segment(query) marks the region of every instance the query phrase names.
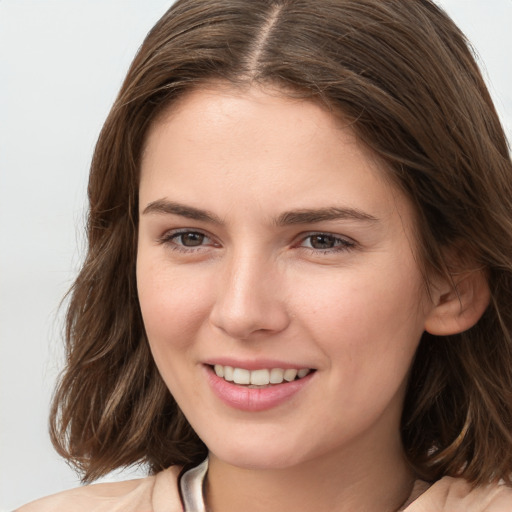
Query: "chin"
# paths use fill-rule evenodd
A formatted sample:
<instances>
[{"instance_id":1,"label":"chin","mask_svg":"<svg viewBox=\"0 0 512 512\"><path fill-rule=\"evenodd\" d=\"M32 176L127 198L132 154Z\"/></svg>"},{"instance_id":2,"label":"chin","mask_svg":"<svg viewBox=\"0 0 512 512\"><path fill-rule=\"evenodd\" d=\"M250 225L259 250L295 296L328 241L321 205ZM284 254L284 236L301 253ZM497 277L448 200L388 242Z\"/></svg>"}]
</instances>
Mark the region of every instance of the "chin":
<instances>
[{"instance_id":1,"label":"chin","mask_svg":"<svg viewBox=\"0 0 512 512\"><path fill-rule=\"evenodd\" d=\"M273 442L267 442L263 441L255 442L247 442L247 439L235 442L231 438L229 446L219 443L214 443L210 444L210 453L223 462L230 465L245 469L256 470L273 470L288 469L301 463L307 458L307 454L303 453L298 447L293 445L288 442L279 441L279 439L274 438Z\"/></svg>"}]
</instances>

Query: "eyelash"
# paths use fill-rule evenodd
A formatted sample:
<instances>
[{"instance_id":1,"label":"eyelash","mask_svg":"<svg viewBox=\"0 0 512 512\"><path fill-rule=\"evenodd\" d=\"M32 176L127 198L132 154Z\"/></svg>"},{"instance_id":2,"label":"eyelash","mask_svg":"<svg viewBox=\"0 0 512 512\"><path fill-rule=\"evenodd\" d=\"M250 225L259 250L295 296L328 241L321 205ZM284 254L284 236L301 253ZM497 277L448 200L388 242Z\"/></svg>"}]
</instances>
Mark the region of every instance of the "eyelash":
<instances>
[{"instance_id":1,"label":"eyelash","mask_svg":"<svg viewBox=\"0 0 512 512\"><path fill-rule=\"evenodd\" d=\"M335 235L331 233L321 232L315 232L313 233L308 233L305 237L301 238L301 244L303 244L306 240L310 240L314 237L324 237L329 239L335 244L334 247L330 248L321 249L312 247L308 247L303 245L299 245L299 247L308 251L314 254L329 254L342 252L351 250L356 246L355 242L349 239Z\"/></svg>"},{"instance_id":2,"label":"eyelash","mask_svg":"<svg viewBox=\"0 0 512 512\"><path fill-rule=\"evenodd\" d=\"M160 243L169 246L171 250L185 253L192 253L201 250L205 247L202 243L196 246L185 246L184 244L180 244L175 241L184 235L198 235L203 237L207 240L212 240L209 236L202 232L197 230L183 229L184 230L170 231L165 233L158 241Z\"/></svg>"},{"instance_id":3,"label":"eyelash","mask_svg":"<svg viewBox=\"0 0 512 512\"><path fill-rule=\"evenodd\" d=\"M355 242L349 239L335 235L331 233L321 232L313 232L301 237L299 243L293 246L307 251L315 255L322 254L328 254L337 253L350 250L356 246ZM196 246L187 246L182 243L178 243L175 241L184 235L198 235L202 237L207 240L213 240L208 235L203 232L196 230L185 229L176 231L170 231L164 234L157 242L169 246L171 250L186 253L193 253L201 250L205 247L203 243ZM335 244L334 247L322 249L301 245L310 240L314 237L325 237ZM219 244L213 243L214 246Z\"/></svg>"}]
</instances>

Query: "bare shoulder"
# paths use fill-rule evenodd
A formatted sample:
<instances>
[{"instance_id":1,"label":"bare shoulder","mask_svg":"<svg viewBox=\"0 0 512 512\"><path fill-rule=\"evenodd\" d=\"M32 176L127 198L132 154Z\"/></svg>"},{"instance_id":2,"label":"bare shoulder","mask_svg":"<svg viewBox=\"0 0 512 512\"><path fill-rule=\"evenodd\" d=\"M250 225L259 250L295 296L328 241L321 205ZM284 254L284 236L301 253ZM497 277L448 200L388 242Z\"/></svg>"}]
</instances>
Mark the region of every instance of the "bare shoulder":
<instances>
[{"instance_id":1,"label":"bare shoulder","mask_svg":"<svg viewBox=\"0 0 512 512\"><path fill-rule=\"evenodd\" d=\"M177 484L177 478L181 468L173 466L155 475L140 479L111 483L94 484L76 488L43 498L39 499L21 507L16 512L120 512L159 512L163 510L167 512L181 511L181 504Z\"/></svg>"},{"instance_id":2,"label":"bare shoulder","mask_svg":"<svg viewBox=\"0 0 512 512\"><path fill-rule=\"evenodd\" d=\"M458 478L444 477L433 485L407 508L403 512L512 512L512 488L503 484L495 484L473 487L466 481Z\"/></svg>"}]
</instances>

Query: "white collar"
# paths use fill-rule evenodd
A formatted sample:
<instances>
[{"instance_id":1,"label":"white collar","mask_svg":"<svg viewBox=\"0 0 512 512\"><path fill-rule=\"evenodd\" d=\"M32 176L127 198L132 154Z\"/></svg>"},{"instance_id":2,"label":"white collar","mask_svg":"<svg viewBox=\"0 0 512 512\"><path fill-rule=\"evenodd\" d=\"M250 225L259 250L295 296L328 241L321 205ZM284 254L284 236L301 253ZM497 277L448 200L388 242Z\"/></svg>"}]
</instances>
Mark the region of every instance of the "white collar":
<instances>
[{"instance_id":1,"label":"white collar","mask_svg":"<svg viewBox=\"0 0 512 512\"><path fill-rule=\"evenodd\" d=\"M206 512L203 494L204 481L208 468L208 457L201 464L186 471L181 477L179 482L184 511L185 512Z\"/></svg>"}]
</instances>

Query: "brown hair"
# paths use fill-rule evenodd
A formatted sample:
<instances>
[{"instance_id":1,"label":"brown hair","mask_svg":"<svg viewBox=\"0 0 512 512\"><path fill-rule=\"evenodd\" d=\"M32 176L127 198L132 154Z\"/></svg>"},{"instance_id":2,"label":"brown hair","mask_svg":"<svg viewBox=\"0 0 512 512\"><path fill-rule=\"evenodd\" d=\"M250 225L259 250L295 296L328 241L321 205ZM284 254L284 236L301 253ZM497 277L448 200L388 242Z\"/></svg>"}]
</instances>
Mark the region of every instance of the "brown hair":
<instances>
[{"instance_id":1,"label":"brown hair","mask_svg":"<svg viewBox=\"0 0 512 512\"><path fill-rule=\"evenodd\" d=\"M357 135L386 163L391 177L411 200L417 212L418 242L425 272L449 273L442 257L445 249L456 245L474 264L487 270L492 302L476 326L462 334L445 338L424 334L413 365L402 420L402 434L405 453L419 476L432 481L444 475L461 475L476 483L507 478L512 471L512 352L512 166L503 130L465 37L442 10L427 0L179 0L151 30L134 60L98 140L90 172L87 258L71 292L66 328L67 366L55 395L51 416L51 435L57 450L82 471L86 482L113 469L143 462L154 472L173 464L199 463L207 449L191 428L158 374L147 344L137 297L135 270L138 211L138 173L145 136L154 118L187 91L218 79L236 85L275 84L294 96L321 102L350 120Z\"/></svg>"}]
</instances>

